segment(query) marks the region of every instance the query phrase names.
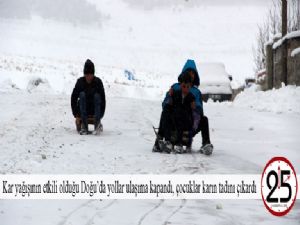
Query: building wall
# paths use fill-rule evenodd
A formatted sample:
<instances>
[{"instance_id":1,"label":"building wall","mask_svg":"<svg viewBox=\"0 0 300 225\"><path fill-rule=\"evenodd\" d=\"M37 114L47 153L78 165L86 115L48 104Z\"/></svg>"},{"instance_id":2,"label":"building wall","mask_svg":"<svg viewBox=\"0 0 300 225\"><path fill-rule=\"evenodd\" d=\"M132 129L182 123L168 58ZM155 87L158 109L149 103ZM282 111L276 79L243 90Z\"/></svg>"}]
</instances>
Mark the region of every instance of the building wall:
<instances>
[{"instance_id":1,"label":"building wall","mask_svg":"<svg viewBox=\"0 0 300 225\"><path fill-rule=\"evenodd\" d=\"M300 37L298 38L289 40L288 45L288 58L287 62L288 78L287 83L292 85L296 85L299 86L300 84L299 82L300 78L300 56L299 54L292 57L291 54L294 49L300 46Z\"/></svg>"},{"instance_id":2,"label":"building wall","mask_svg":"<svg viewBox=\"0 0 300 225\"><path fill-rule=\"evenodd\" d=\"M273 50L273 83L273 87L278 88L280 88L283 81L282 76L283 78L283 75L282 54L283 45L280 46Z\"/></svg>"},{"instance_id":3,"label":"building wall","mask_svg":"<svg viewBox=\"0 0 300 225\"><path fill-rule=\"evenodd\" d=\"M284 39L281 45L274 49L273 47L274 43L269 43L266 47L266 62L267 80L268 86L267 84L267 89L272 89L273 87L280 88L282 83L284 83L287 85L295 85L300 86L300 54L293 57L291 55L292 51L296 48L300 48L300 37L299 35L292 38ZM286 64L287 72L284 71L283 58L283 51L287 50L286 54L287 58L287 66Z\"/></svg>"}]
</instances>

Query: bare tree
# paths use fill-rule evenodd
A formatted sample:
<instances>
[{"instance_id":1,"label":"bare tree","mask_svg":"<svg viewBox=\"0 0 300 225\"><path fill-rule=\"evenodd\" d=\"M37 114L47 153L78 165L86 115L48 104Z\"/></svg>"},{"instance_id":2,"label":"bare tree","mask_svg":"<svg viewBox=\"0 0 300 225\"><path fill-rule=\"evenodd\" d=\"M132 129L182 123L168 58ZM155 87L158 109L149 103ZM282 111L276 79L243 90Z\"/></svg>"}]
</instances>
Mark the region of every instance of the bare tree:
<instances>
[{"instance_id":1,"label":"bare tree","mask_svg":"<svg viewBox=\"0 0 300 225\"><path fill-rule=\"evenodd\" d=\"M288 1L288 32L299 30L300 30L300 0L292 0Z\"/></svg>"},{"instance_id":2,"label":"bare tree","mask_svg":"<svg viewBox=\"0 0 300 225\"><path fill-rule=\"evenodd\" d=\"M265 61L266 57L265 44L269 39L269 32L270 26L269 28L268 23L265 23L261 25L258 25L257 44L256 48L253 48L254 60L255 65L256 69L255 71L256 73L261 70L265 68Z\"/></svg>"},{"instance_id":3,"label":"bare tree","mask_svg":"<svg viewBox=\"0 0 300 225\"><path fill-rule=\"evenodd\" d=\"M253 54L255 67L254 69L255 73L265 68L266 55L265 48L266 43L273 40L275 36L282 34L281 19L281 0L273 0L271 7L269 10L265 20L262 24L258 25L257 39L257 43L255 47L253 47ZM294 31L296 30L300 30L300 0L288 0L288 26L287 28L288 32Z\"/></svg>"}]
</instances>

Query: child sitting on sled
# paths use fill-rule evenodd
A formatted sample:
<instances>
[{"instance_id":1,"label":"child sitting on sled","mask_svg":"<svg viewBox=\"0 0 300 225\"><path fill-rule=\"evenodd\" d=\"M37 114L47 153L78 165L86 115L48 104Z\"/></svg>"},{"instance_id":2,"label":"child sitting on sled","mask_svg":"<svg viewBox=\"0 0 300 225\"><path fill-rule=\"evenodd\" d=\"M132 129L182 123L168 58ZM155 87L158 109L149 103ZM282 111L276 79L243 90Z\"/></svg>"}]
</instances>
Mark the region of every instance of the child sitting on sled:
<instances>
[{"instance_id":1,"label":"child sitting on sled","mask_svg":"<svg viewBox=\"0 0 300 225\"><path fill-rule=\"evenodd\" d=\"M189 148L191 145L192 140L192 136L191 132L193 124L193 109L195 109L195 100L194 96L190 93L190 89L192 85L192 80L190 75L187 73L182 75L179 89L174 89L172 85L170 90L167 94L165 99L163 103L163 110L161 116L160 123L156 140L153 149L154 152L165 152L169 153L173 150L178 153L183 153L183 143Z\"/></svg>"},{"instance_id":2,"label":"child sitting on sled","mask_svg":"<svg viewBox=\"0 0 300 225\"><path fill-rule=\"evenodd\" d=\"M178 83L173 84L170 90L166 95L165 99L163 103L163 111L165 107L170 99L173 92L181 90L181 83L184 76L190 76L192 84L189 91L193 96L195 101L195 105L192 110L192 118L193 122L192 129L189 131L190 145L186 144L187 148L186 149L188 152L191 151L192 138L201 131L202 139L202 145L200 149L200 153L204 153L204 154L208 155L212 154L213 146L210 141L209 128L209 124L207 116L204 115L201 91L199 89L200 82L200 78L194 60L189 59L185 64L180 75L178 77ZM154 146L152 151L156 151L160 152L164 149L169 149L164 147L166 144L170 144L166 140L164 145L159 145L164 137L163 132L158 132L157 138ZM160 127L159 131L164 129L160 128L165 126L163 123L166 119L161 118ZM162 117L166 113L162 112Z\"/></svg>"}]
</instances>

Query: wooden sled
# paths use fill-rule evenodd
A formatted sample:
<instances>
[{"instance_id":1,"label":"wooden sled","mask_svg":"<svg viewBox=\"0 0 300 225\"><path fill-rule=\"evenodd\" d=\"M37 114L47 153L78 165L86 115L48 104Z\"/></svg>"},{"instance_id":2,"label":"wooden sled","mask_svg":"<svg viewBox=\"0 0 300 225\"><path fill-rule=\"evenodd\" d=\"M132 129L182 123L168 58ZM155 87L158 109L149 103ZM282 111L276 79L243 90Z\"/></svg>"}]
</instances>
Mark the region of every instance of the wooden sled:
<instances>
[{"instance_id":1,"label":"wooden sled","mask_svg":"<svg viewBox=\"0 0 300 225\"><path fill-rule=\"evenodd\" d=\"M183 133L182 140L182 145L185 146L190 146L192 140L190 140L189 133L188 131L184 131ZM172 145L175 145L177 140L177 132L178 131L175 130L171 131L171 141ZM158 128L156 128L153 126L152 126L155 134L157 137L158 133Z\"/></svg>"},{"instance_id":2,"label":"wooden sled","mask_svg":"<svg viewBox=\"0 0 300 225\"><path fill-rule=\"evenodd\" d=\"M80 117L76 117L75 122L76 128L79 133L80 129L81 131L82 121ZM95 123L95 119L93 115L90 116L89 115L87 120L88 124L90 124L94 125Z\"/></svg>"}]
</instances>

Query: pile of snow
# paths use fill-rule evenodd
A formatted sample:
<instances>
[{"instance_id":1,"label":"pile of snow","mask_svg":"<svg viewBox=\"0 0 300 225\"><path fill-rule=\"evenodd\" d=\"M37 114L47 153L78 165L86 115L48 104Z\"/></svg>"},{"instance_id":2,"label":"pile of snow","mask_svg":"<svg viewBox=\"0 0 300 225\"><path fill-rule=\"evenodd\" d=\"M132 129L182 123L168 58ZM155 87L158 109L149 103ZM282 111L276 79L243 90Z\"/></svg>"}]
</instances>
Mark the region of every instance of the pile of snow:
<instances>
[{"instance_id":1,"label":"pile of snow","mask_svg":"<svg viewBox=\"0 0 300 225\"><path fill-rule=\"evenodd\" d=\"M34 92L40 92L44 93L47 92L51 93L51 88L47 79L43 79L39 77L32 77L29 81L27 86L27 90L29 93Z\"/></svg>"},{"instance_id":2,"label":"pile of snow","mask_svg":"<svg viewBox=\"0 0 300 225\"><path fill-rule=\"evenodd\" d=\"M250 108L259 111L269 112L282 113L300 113L300 87L292 86L286 86L279 89L275 89L267 91L257 91L256 87L254 84L252 87L247 89L238 95L236 97L233 103L234 106L238 106Z\"/></svg>"},{"instance_id":3,"label":"pile of snow","mask_svg":"<svg viewBox=\"0 0 300 225\"><path fill-rule=\"evenodd\" d=\"M15 85L17 84L13 83L11 79L5 79L1 81L0 82L0 93L7 93L15 91L16 89L20 89Z\"/></svg>"},{"instance_id":4,"label":"pile of snow","mask_svg":"<svg viewBox=\"0 0 300 225\"><path fill-rule=\"evenodd\" d=\"M198 64L198 70L200 78L200 89L203 94L209 93L212 94L232 94L232 92L229 77L228 79L229 74L226 72L225 67L223 63L202 63Z\"/></svg>"},{"instance_id":5,"label":"pile of snow","mask_svg":"<svg viewBox=\"0 0 300 225\"><path fill-rule=\"evenodd\" d=\"M241 88L243 88L243 84L240 82L236 80L232 80L230 83L232 89L235 90Z\"/></svg>"}]
</instances>

